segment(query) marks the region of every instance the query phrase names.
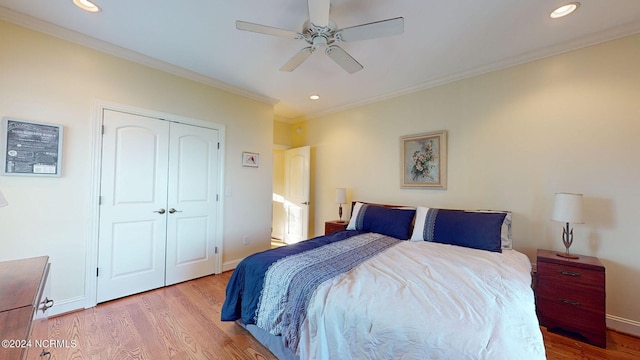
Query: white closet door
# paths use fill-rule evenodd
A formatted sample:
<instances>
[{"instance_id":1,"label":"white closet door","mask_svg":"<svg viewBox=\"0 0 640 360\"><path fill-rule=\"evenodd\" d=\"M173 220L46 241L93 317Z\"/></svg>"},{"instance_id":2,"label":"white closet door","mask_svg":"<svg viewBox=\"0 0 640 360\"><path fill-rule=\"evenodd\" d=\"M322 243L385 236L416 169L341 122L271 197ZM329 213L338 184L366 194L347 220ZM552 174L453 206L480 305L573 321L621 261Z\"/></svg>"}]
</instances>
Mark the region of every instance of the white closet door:
<instances>
[{"instance_id":1,"label":"white closet door","mask_svg":"<svg viewBox=\"0 0 640 360\"><path fill-rule=\"evenodd\" d=\"M102 156L100 219L97 297L97 301L101 302L160 287L165 284L165 259L167 184L169 140L169 123L155 119L105 109L103 116L104 130Z\"/></svg>"},{"instance_id":2,"label":"white closet door","mask_svg":"<svg viewBox=\"0 0 640 360\"><path fill-rule=\"evenodd\" d=\"M195 278L213 274L215 270L215 244L217 211L216 194L218 175L218 131L194 126L172 123L170 134L170 159L168 197L168 218L166 256L166 286Z\"/></svg>"}]
</instances>

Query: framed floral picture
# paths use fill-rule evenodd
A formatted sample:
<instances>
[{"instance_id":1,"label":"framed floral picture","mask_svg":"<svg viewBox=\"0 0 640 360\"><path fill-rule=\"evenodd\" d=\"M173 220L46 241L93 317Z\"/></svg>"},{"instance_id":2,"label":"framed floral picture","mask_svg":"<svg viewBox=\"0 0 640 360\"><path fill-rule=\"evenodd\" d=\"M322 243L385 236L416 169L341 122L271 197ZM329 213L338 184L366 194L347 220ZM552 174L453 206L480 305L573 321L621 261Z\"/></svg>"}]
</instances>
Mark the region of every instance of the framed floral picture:
<instances>
[{"instance_id":1,"label":"framed floral picture","mask_svg":"<svg viewBox=\"0 0 640 360\"><path fill-rule=\"evenodd\" d=\"M401 188L410 188L446 189L447 171L447 131L438 131L413 135L402 136L400 139L401 152Z\"/></svg>"}]
</instances>

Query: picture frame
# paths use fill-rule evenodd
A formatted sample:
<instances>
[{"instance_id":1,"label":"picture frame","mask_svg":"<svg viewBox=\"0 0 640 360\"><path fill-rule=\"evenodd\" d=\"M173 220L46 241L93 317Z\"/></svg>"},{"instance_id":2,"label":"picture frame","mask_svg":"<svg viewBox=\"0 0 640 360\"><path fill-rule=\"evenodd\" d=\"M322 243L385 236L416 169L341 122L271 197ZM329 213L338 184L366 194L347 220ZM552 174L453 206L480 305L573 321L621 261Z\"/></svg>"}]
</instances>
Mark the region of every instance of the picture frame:
<instances>
[{"instance_id":1,"label":"picture frame","mask_svg":"<svg viewBox=\"0 0 640 360\"><path fill-rule=\"evenodd\" d=\"M247 152L243 152L242 155L242 166L245 167L255 167L255 168L259 167L259 153Z\"/></svg>"},{"instance_id":2,"label":"picture frame","mask_svg":"<svg viewBox=\"0 0 640 360\"><path fill-rule=\"evenodd\" d=\"M400 168L401 176L401 188L442 189L446 189L447 185L447 130L429 132L412 135L408 135L400 137L400 144L401 164Z\"/></svg>"},{"instance_id":3,"label":"picture frame","mask_svg":"<svg viewBox=\"0 0 640 360\"><path fill-rule=\"evenodd\" d=\"M54 124L16 119L5 117L2 121L2 137L0 141L2 161L2 175L61 177L62 172L63 126Z\"/></svg>"}]
</instances>

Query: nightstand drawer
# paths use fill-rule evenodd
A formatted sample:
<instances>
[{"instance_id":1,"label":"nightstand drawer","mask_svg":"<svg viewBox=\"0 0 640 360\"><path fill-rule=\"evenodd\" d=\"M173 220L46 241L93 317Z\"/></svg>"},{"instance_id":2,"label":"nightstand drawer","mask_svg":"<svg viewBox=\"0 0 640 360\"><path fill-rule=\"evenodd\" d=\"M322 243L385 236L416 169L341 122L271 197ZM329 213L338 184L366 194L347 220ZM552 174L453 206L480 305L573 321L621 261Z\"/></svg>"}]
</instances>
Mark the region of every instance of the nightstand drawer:
<instances>
[{"instance_id":1,"label":"nightstand drawer","mask_svg":"<svg viewBox=\"0 0 640 360\"><path fill-rule=\"evenodd\" d=\"M577 286L601 287L604 282L605 273L603 272L568 266L542 262L538 264L537 274L539 278L544 278L551 283L557 283L566 286L570 284L574 284Z\"/></svg>"},{"instance_id":2,"label":"nightstand drawer","mask_svg":"<svg viewBox=\"0 0 640 360\"><path fill-rule=\"evenodd\" d=\"M570 301L566 302L556 299L556 300L538 297L536 301L538 308L538 316L541 324L551 330L559 328L572 332L578 333L591 343L598 346L606 347L606 324L604 312L595 310L591 308L571 303Z\"/></svg>"},{"instance_id":3,"label":"nightstand drawer","mask_svg":"<svg viewBox=\"0 0 640 360\"><path fill-rule=\"evenodd\" d=\"M603 310L605 306L605 295L604 291L593 289L577 287L572 287L571 285L563 286L563 284L553 283L548 283L542 278L542 284L536 289L537 299L547 301L559 308L574 309L582 311L590 311L597 314L604 315ZM546 308L542 304L538 308Z\"/></svg>"}]
</instances>

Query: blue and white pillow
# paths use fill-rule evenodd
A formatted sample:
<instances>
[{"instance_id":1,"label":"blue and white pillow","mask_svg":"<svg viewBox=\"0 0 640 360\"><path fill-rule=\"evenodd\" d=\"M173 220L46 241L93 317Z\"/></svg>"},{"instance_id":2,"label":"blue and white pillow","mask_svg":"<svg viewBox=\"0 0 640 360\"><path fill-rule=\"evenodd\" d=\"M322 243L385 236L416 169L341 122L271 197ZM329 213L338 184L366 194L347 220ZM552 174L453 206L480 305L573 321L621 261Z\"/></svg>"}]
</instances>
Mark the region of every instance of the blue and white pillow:
<instances>
[{"instance_id":1,"label":"blue and white pillow","mask_svg":"<svg viewBox=\"0 0 640 360\"><path fill-rule=\"evenodd\" d=\"M411 237L411 241L430 241L467 247L495 252L501 252L503 247L502 242L502 228L507 214L503 212L484 212L418 207L414 229Z\"/></svg>"},{"instance_id":2,"label":"blue and white pillow","mask_svg":"<svg viewBox=\"0 0 640 360\"><path fill-rule=\"evenodd\" d=\"M354 206L351 218L346 230L360 230L379 233L399 239L404 240L409 239L411 232L411 226L415 213L415 209L411 208L394 208L357 202Z\"/></svg>"}]
</instances>

